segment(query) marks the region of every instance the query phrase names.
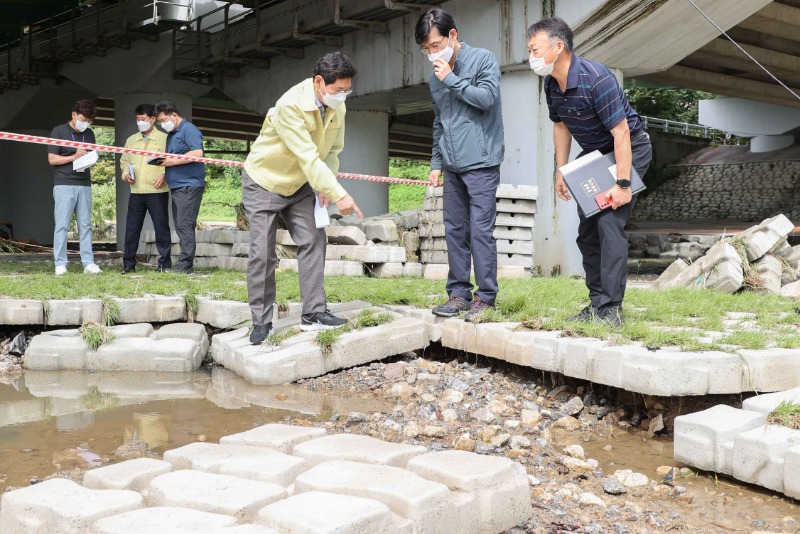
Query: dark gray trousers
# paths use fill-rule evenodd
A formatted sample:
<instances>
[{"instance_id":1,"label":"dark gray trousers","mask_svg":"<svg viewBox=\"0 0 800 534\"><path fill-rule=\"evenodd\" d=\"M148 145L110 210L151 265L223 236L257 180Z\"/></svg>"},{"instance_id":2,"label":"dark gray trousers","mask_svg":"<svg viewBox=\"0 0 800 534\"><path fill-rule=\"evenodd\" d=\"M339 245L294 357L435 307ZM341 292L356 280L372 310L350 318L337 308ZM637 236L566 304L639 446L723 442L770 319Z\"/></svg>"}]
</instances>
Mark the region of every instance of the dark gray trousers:
<instances>
[{"instance_id":1,"label":"dark gray trousers","mask_svg":"<svg viewBox=\"0 0 800 534\"><path fill-rule=\"evenodd\" d=\"M493 305L498 291L497 274L497 251L495 239L493 235L496 218L496 194L500 179L499 166L478 169L460 173L445 172L443 197L445 234L448 250L449 273L446 287L449 297L460 297L468 300L472 299L471 267L474 266L477 289L474 293L484 302Z\"/></svg>"},{"instance_id":2,"label":"dark gray trousers","mask_svg":"<svg viewBox=\"0 0 800 534\"><path fill-rule=\"evenodd\" d=\"M195 229L205 187L178 187L170 190L173 220L175 225L175 230L178 235L180 244L180 253L176 267L193 266L196 249L196 240Z\"/></svg>"},{"instance_id":3,"label":"dark gray trousers","mask_svg":"<svg viewBox=\"0 0 800 534\"><path fill-rule=\"evenodd\" d=\"M276 236L278 224L278 217L282 217L292 238L297 245L297 251L300 291L303 304L302 314L326 311L326 297L324 289L324 269L327 240L325 230L316 228L314 213L315 194L307 183L293 195L287 197L270 192L254 182L247 172L242 170L243 202L250 224L250 244L247 274L248 299L254 325L263 325L272 322L276 292L275 271L278 261L276 250Z\"/></svg>"},{"instance_id":4,"label":"dark gray trousers","mask_svg":"<svg viewBox=\"0 0 800 534\"><path fill-rule=\"evenodd\" d=\"M591 305L597 308L612 304L621 304L624 298L627 278L628 236L624 228L637 199L635 195L630 203L615 210L609 208L587 219L578 208L580 219L577 242L582 258ZM652 147L648 136L642 132L632 139L632 165L643 179L652 158ZM581 156L590 151L583 151Z\"/></svg>"}]
</instances>

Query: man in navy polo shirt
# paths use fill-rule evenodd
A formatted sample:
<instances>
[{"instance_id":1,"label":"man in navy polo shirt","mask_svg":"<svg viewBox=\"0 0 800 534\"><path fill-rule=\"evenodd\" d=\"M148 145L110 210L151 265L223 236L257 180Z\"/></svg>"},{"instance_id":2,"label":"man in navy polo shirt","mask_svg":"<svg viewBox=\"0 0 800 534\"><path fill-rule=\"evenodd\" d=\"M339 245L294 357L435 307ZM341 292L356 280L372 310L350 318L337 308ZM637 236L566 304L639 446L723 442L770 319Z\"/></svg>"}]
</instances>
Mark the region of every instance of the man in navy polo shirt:
<instances>
[{"instance_id":1,"label":"man in navy polo shirt","mask_svg":"<svg viewBox=\"0 0 800 534\"><path fill-rule=\"evenodd\" d=\"M197 162L190 162L166 157L162 164L165 168L166 181L170 189L173 219L180 244L180 255L175 266L166 272L185 274L192 274L196 248L195 229L205 185L205 164ZM167 135L166 153L203 157L203 135L196 126L181 117L177 108L171 101L165 100L158 103L156 107L157 120Z\"/></svg>"},{"instance_id":2,"label":"man in navy polo shirt","mask_svg":"<svg viewBox=\"0 0 800 534\"><path fill-rule=\"evenodd\" d=\"M605 154L614 152L617 165L617 182L608 194L613 207L587 219L579 210L580 221L577 242L582 256L591 303L569 319L581 321L602 320L619 327L624 321L622 305L627 277L628 239L624 229L635 201L630 190L630 172L632 166L643 178L652 158L652 147L639 116L631 107L614 75L604 66L573 54L573 32L561 18L547 18L533 24L528 31L528 47L531 67L537 75L544 77L544 89L551 119L554 123L554 139L557 169L567 163L573 137L582 148L581 155L597 150ZM562 175L558 170L555 187L557 195L563 200L571 199Z\"/></svg>"}]
</instances>

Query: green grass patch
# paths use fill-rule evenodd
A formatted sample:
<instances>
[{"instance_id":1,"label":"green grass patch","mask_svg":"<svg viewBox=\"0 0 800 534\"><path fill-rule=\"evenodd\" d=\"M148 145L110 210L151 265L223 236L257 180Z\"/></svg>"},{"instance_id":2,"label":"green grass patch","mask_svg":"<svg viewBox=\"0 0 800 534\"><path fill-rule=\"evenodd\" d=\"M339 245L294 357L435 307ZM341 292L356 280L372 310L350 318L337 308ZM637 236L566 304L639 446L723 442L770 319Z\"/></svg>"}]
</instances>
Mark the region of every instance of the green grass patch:
<instances>
[{"instance_id":1,"label":"green grass patch","mask_svg":"<svg viewBox=\"0 0 800 534\"><path fill-rule=\"evenodd\" d=\"M377 312L371 309L361 310L358 316L340 328L321 331L317 335L316 340L320 347L323 355L329 355L332 351L333 346L342 334L365 328L377 326L390 322L394 319L393 314Z\"/></svg>"},{"instance_id":2,"label":"green grass patch","mask_svg":"<svg viewBox=\"0 0 800 534\"><path fill-rule=\"evenodd\" d=\"M83 325L82 325L79 331L82 338L93 351L96 351L102 345L113 341L114 337L110 330L104 325L94 322L89 322Z\"/></svg>"},{"instance_id":3,"label":"green grass patch","mask_svg":"<svg viewBox=\"0 0 800 534\"><path fill-rule=\"evenodd\" d=\"M275 346L279 345L284 341L302 332L298 327L294 327L285 330L279 333L274 334L270 336L265 340L266 344Z\"/></svg>"},{"instance_id":4,"label":"green grass patch","mask_svg":"<svg viewBox=\"0 0 800 534\"><path fill-rule=\"evenodd\" d=\"M772 412L769 415L767 419L767 423L778 424L793 429L800 430L800 404L784 401Z\"/></svg>"},{"instance_id":5,"label":"green grass patch","mask_svg":"<svg viewBox=\"0 0 800 534\"><path fill-rule=\"evenodd\" d=\"M104 297L100 297L103 302L102 321L105 326L112 326L118 321L120 313L119 304L110 298Z\"/></svg>"},{"instance_id":6,"label":"green grass patch","mask_svg":"<svg viewBox=\"0 0 800 534\"><path fill-rule=\"evenodd\" d=\"M196 315L199 309L199 305L196 294L192 291L188 291L184 297L187 309L191 313L192 317Z\"/></svg>"},{"instance_id":7,"label":"green grass patch","mask_svg":"<svg viewBox=\"0 0 800 534\"><path fill-rule=\"evenodd\" d=\"M408 210L422 210L426 189L423 185L389 184L389 209L390 213ZM392 158L389 163L389 176L398 178L411 179L427 182L430 171L430 162L423 162Z\"/></svg>"},{"instance_id":8,"label":"green grass patch","mask_svg":"<svg viewBox=\"0 0 800 534\"><path fill-rule=\"evenodd\" d=\"M102 392L95 386L88 392L80 397L81 403L87 410L94 411L105 409L112 408L118 405L118 399L116 395Z\"/></svg>"},{"instance_id":9,"label":"green grass patch","mask_svg":"<svg viewBox=\"0 0 800 534\"><path fill-rule=\"evenodd\" d=\"M349 323L341 327L333 329L320 331L316 337L316 341L320 347L323 355L330 355L332 352L332 347L340 338L342 334L352 331L353 327Z\"/></svg>"},{"instance_id":10,"label":"green grass patch","mask_svg":"<svg viewBox=\"0 0 800 534\"><path fill-rule=\"evenodd\" d=\"M360 312L353 322L354 329L360 329L377 326L393 321L393 316L389 313L381 313L371 309L367 309Z\"/></svg>"}]
</instances>

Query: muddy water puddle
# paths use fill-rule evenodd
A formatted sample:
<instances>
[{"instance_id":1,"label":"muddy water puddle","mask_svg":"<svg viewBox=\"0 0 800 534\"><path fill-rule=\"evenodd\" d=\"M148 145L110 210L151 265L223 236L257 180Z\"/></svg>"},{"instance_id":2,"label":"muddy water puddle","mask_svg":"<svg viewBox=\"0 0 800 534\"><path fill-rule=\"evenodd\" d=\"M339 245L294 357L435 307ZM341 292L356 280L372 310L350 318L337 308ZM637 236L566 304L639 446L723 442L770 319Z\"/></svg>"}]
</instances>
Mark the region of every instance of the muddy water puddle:
<instances>
[{"instance_id":1,"label":"muddy water puddle","mask_svg":"<svg viewBox=\"0 0 800 534\"><path fill-rule=\"evenodd\" d=\"M260 425L292 418L312 421L329 419L335 414L388 411L391 405L369 398L337 397L313 392L293 386L253 386L226 369L216 368L209 372L181 373L82 372L66 371L59 372L27 371L23 376L8 383L0 383L0 493L10 486L27 486L32 479L41 479L56 472L105 465L124 460L114 451L123 452L137 442L145 442L157 456L167 450L200 440L215 442L222 436L247 430Z\"/></svg>"},{"instance_id":2,"label":"muddy water puddle","mask_svg":"<svg viewBox=\"0 0 800 534\"><path fill-rule=\"evenodd\" d=\"M660 501L662 508L671 508L670 504L674 502L674 511L679 513L695 528L719 529L734 532L751 532L755 530L767 530L767 526L778 527L782 532L800 532L800 507L792 500L759 487L745 484L725 476L715 478L713 473L698 472L691 470L696 474L677 478L672 484L686 487L695 496L691 504L683 504L671 499L660 499L650 490L639 490L640 494L650 495L652 501ZM655 437L650 439L618 429L612 435L596 435L585 441L586 436L572 435L573 441L568 442L563 439L558 443L562 447L577 442L585 448L587 458L595 458L606 476L613 474L615 470L629 469L646 475L653 480L659 481L662 477L656 473L659 466L689 467L674 461L672 438ZM631 494L637 490L629 490Z\"/></svg>"}]
</instances>

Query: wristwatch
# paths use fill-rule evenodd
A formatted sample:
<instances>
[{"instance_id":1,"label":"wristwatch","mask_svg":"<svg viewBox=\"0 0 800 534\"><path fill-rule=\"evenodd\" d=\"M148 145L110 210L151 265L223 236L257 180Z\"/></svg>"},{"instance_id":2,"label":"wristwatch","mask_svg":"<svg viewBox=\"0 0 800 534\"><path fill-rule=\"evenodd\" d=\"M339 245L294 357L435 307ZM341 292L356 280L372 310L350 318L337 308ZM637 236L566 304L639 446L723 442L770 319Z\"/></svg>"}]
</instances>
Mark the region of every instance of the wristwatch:
<instances>
[{"instance_id":1,"label":"wristwatch","mask_svg":"<svg viewBox=\"0 0 800 534\"><path fill-rule=\"evenodd\" d=\"M623 189L628 189L631 185L631 181L628 179L620 179L616 180L616 185Z\"/></svg>"}]
</instances>

